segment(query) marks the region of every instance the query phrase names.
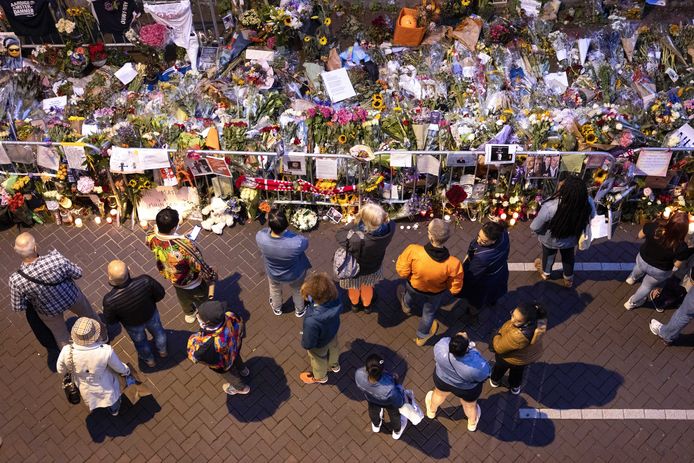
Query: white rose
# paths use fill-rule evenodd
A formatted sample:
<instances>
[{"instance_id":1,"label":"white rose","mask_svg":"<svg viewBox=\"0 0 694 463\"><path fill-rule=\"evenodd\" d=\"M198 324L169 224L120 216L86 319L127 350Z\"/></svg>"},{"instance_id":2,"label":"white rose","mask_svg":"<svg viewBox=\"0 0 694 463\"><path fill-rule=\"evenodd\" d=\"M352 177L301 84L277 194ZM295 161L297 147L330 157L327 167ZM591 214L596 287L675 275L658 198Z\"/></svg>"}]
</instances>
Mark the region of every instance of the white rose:
<instances>
[{"instance_id":1,"label":"white rose","mask_svg":"<svg viewBox=\"0 0 694 463\"><path fill-rule=\"evenodd\" d=\"M617 123L615 127L618 130L622 130L623 126L621 123Z\"/></svg>"}]
</instances>

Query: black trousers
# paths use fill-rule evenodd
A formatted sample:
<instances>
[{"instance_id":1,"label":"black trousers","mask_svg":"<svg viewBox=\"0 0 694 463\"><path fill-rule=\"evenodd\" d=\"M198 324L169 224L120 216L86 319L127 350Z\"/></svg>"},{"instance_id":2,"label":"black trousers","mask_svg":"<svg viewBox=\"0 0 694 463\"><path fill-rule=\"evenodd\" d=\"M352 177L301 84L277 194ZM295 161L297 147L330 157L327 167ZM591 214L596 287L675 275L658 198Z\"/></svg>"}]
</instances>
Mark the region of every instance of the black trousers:
<instances>
[{"instance_id":1,"label":"black trousers","mask_svg":"<svg viewBox=\"0 0 694 463\"><path fill-rule=\"evenodd\" d=\"M509 364L497 355L495 364L491 374L491 380L495 383L499 383L506 372L509 371L509 386L512 388L520 387L522 382L524 371L527 365L518 366Z\"/></svg>"},{"instance_id":2,"label":"black trousers","mask_svg":"<svg viewBox=\"0 0 694 463\"><path fill-rule=\"evenodd\" d=\"M560 253L563 267L563 275L566 277L572 277L574 273L575 255L575 249L574 247L558 249L551 249L542 245L542 268L545 272L549 265L550 269L556 258L557 250Z\"/></svg>"},{"instance_id":3,"label":"black trousers","mask_svg":"<svg viewBox=\"0 0 694 463\"><path fill-rule=\"evenodd\" d=\"M368 402L368 406L369 416L373 425L380 426L382 421L380 417L381 409L385 409L387 412L390 419L391 427L394 432L399 432L401 427L401 416L398 408L394 407L384 407L380 405L375 404L371 402Z\"/></svg>"}]
</instances>

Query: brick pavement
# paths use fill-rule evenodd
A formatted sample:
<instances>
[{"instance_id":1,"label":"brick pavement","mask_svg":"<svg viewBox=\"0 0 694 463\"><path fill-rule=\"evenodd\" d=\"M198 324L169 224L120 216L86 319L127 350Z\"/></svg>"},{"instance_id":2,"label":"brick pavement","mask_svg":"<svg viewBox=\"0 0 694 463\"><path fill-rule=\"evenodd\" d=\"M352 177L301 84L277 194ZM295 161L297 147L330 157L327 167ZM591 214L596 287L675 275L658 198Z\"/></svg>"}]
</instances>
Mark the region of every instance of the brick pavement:
<instances>
[{"instance_id":1,"label":"brick pavement","mask_svg":"<svg viewBox=\"0 0 694 463\"><path fill-rule=\"evenodd\" d=\"M433 355L431 345L417 349L412 340L418 319L404 317L397 308L394 260L409 242L426 240L424 230L398 230L384 263L385 280L377 287L382 310L372 315L345 313L340 334L342 372L331 376L328 386L304 386L297 374L309 364L299 344L301 321L289 313L277 318L269 310L267 287L254 239L257 223L226 230L222 238L204 233L200 239L205 255L223 277L218 293L248 320L243 354L252 372L250 396L229 398L221 392L222 379L205 367L187 362L183 346L193 326L184 323L170 285L160 310L169 335L170 357L152 370L142 366L155 395L123 410L117 418L99 410L88 417L85 406L69 406L60 390L58 375L48 371L44 350L34 340L22 315L10 312L7 288L2 292L0 351L0 436L4 437L0 461L187 462L195 460L296 462L303 460L412 462L417 461L478 459L484 461L680 461L694 455L694 432L686 421L625 420L619 421L521 420L519 408L575 409L580 408L694 408L692 374L693 357L691 328L684 345L667 348L648 331L648 320L656 314L646 308L627 313L621 305L633 289L622 283L627 272L579 272L574 290L538 280L532 272L511 272L510 292L494 310L483 313L478 326L466 326L450 303L438 316L449 334L465 327L488 358L487 342L493 329L503 323L516 300L533 296L550 308L550 325L544 359L530 368L523 394L514 397L504 388L491 391L487 384L481 398L482 418L477 433L467 433L462 411L450 400L435 419L407 429L398 443L389 434L372 435L365 405L353 383L353 373L370 351L381 352L422 404L425 392L432 387ZM85 274L79 284L97 307L106 290L105 265L115 256L125 260L134 274L156 272L149 252L142 243L144 232L103 225L77 229L47 225L34 228L41 250L55 247L83 267ZM633 262L637 249L634 226L620 227L613 242L599 242L577 257L579 262ZM309 256L315 269L328 270L334 246L332 226L323 226L310 234ZM513 228L511 262L531 262L539 251L525 224ZM0 271L3 286L19 262L12 250L16 229L0 233ZM470 222L456 232L449 248L460 257L479 226ZM125 361L135 361L134 348L123 332L113 331L113 345Z\"/></svg>"}]
</instances>

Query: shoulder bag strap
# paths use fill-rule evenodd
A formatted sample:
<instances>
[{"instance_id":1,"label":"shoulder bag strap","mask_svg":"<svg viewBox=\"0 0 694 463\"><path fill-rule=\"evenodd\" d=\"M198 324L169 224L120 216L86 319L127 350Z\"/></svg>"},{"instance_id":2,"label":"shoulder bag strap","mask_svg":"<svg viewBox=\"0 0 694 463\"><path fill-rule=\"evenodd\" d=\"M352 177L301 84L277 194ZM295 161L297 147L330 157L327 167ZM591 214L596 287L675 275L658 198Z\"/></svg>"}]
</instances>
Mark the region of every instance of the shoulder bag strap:
<instances>
[{"instance_id":1,"label":"shoulder bag strap","mask_svg":"<svg viewBox=\"0 0 694 463\"><path fill-rule=\"evenodd\" d=\"M209 267L207 263L204 260L200 252L195 245L189 247L183 240L177 239L172 240L176 243L187 252L200 264L203 269Z\"/></svg>"},{"instance_id":2,"label":"shoulder bag strap","mask_svg":"<svg viewBox=\"0 0 694 463\"><path fill-rule=\"evenodd\" d=\"M27 280L28 280L36 284L44 286L55 286L59 285L65 281L65 280L60 281L55 283L48 283L35 278L28 275L20 269L19 270L18 268L17 273Z\"/></svg>"}]
</instances>

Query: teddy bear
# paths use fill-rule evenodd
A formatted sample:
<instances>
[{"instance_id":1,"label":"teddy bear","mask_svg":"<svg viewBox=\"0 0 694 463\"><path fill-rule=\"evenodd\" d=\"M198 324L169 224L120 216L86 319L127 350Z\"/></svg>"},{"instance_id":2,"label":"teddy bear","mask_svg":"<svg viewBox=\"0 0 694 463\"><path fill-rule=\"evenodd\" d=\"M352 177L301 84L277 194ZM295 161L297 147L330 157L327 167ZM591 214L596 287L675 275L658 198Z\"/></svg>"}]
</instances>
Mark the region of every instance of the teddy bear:
<instances>
[{"instance_id":1,"label":"teddy bear","mask_svg":"<svg viewBox=\"0 0 694 463\"><path fill-rule=\"evenodd\" d=\"M208 231L212 231L216 234L221 235L225 226L232 227L235 223L235 218L229 210L228 212L229 206L224 199L217 197L213 197L209 205L203 208L201 212L203 216L209 216L201 222L202 228Z\"/></svg>"}]
</instances>

